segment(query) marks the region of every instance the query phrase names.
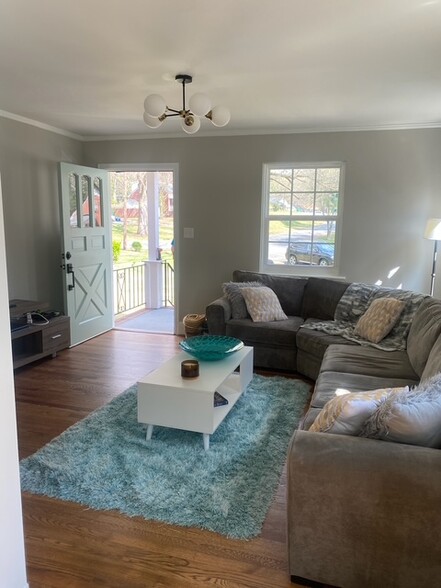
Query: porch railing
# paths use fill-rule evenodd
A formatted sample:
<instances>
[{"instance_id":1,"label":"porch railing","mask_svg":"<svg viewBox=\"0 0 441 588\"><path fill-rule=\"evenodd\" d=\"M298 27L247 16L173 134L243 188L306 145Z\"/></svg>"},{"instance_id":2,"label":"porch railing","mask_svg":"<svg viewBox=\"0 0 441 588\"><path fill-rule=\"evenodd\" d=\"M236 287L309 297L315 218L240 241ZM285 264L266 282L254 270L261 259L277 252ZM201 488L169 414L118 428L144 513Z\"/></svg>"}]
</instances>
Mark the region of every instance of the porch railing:
<instances>
[{"instance_id":1,"label":"porch railing","mask_svg":"<svg viewBox=\"0 0 441 588\"><path fill-rule=\"evenodd\" d=\"M115 315L147 305L146 304L146 277L145 264L142 263L113 270L114 310ZM174 268L166 261L161 261L163 286L162 299L163 306L174 306Z\"/></svg>"}]
</instances>

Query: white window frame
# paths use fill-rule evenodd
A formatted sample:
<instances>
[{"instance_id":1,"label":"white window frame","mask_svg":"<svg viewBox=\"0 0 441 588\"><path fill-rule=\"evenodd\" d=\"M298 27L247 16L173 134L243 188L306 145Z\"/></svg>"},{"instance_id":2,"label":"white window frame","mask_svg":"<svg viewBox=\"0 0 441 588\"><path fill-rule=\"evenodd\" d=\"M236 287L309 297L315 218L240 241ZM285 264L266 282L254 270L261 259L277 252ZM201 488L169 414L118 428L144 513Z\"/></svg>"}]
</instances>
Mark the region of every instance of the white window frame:
<instances>
[{"instance_id":1,"label":"white window frame","mask_svg":"<svg viewBox=\"0 0 441 588\"><path fill-rule=\"evenodd\" d=\"M335 162L289 162L263 163L262 190L261 229L260 242L260 256L259 271L266 273L279 274L290 274L308 276L314 275L319 276L339 277L341 232L343 213L344 187L345 173L345 163L341 161ZM267 256L269 236L269 224L270 220L278 220L277 215L269 215L269 190L270 170L275 169L311 169L324 168L327 167L336 167L340 168L340 179L338 209L336 217L334 259L334 266L303 265L275 264L268 261ZM286 220L288 215L280 215L280 218ZM287 218L295 218L295 215L291 215ZM306 219L302 216L302 220L309 220L309 216Z\"/></svg>"}]
</instances>

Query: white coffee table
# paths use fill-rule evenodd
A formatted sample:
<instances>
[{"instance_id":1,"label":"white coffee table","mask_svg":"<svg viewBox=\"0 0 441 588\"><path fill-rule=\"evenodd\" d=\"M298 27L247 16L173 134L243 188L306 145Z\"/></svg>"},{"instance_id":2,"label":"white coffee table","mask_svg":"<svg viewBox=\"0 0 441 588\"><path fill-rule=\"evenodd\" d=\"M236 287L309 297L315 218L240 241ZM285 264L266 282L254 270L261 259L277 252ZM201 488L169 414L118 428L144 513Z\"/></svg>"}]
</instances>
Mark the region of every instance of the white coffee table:
<instances>
[{"instance_id":1,"label":"white coffee table","mask_svg":"<svg viewBox=\"0 0 441 588\"><path fill-rule=\"evenodd\" d=\"M192 357L185 352L181 352L138 382L138 422L147 424L146 440L151 440L154 425L169 427L203 433L204 450L209 450L209 439L233 407L251 381L253 374L253 348L246 346L219 361L200 361L200 377L186 379L181 377L181 362ZM217 391L228 400L228 404L214 407L214 391ZM239 367L239 372L234 371Z\"/></svg>"}]
</instances>

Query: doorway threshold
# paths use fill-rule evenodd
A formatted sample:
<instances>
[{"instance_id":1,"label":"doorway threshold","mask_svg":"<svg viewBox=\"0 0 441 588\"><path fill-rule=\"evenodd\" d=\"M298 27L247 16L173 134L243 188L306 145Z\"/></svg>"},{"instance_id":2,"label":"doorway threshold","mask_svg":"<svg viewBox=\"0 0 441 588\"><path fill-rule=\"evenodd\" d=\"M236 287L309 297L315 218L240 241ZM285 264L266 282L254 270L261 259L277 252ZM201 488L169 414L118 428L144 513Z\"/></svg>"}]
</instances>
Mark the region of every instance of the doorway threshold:
<instances>
[{"instance_id":1,"label":"doorway threshold","mask_svg":"<svg viewBox=\"0 0 441 588\"><path fill-rule=\"evenodd\" d=\"M173 307L165 307L158 309L145 309L139 312L115 318L115 330L121 330L138 331L151 333L174 334L175 310Z\"/></svg>"}]
</instances>

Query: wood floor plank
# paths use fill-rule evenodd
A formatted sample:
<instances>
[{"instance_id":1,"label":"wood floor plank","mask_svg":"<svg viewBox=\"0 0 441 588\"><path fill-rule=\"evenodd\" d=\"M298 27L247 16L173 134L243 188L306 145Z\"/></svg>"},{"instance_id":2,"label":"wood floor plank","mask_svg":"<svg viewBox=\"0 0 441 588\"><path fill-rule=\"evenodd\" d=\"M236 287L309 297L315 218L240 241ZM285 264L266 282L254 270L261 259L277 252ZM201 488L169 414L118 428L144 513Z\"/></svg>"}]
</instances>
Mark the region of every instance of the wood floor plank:
<instances>
[{"instance_id":1,"label":"wood floor plank","mask_svg":"<svg viewBox=\"0 0 441 588\"><path fill-rule=\"evenodd\" d=\"M198 588L210 584L224 588L293 588L287 571L286 522L286 476L284 472L277 492L259 537L249 541L231 540L210 531L180 527L123 515L113 511L95 511L77 504L23 492L23 511L29 586L33 588ZM15 374L16 401L20 458L26 457L86 415L105 404L179 351L180 337L114 330L63 352L53 359L47 359L17 370Z\"/></svg>"}]
</instances>

